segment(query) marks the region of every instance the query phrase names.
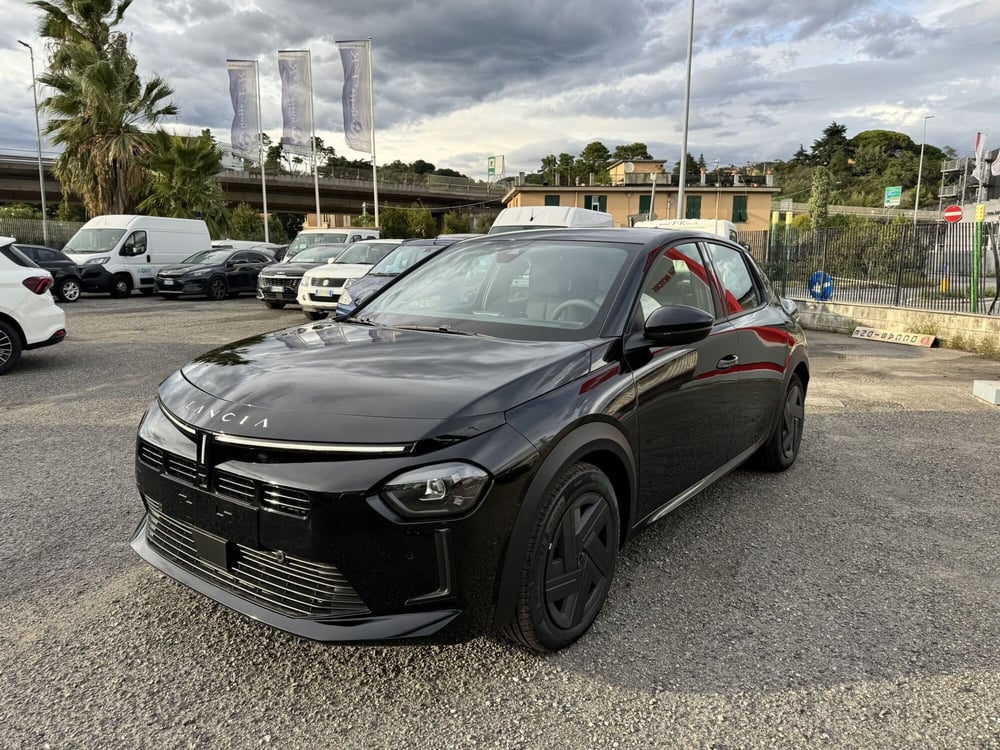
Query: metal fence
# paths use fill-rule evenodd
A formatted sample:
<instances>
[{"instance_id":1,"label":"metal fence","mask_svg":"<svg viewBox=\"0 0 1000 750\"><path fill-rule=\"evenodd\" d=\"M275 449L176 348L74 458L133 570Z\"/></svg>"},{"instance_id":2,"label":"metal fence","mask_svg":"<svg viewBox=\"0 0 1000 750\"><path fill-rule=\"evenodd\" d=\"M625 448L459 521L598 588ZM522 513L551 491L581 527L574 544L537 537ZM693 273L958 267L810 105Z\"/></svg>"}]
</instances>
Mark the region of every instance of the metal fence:
<instances>
[{"instance_id":1,"label":"metal fence","mask_svg":"<svg viewBox=\"0 0 1000 750\"><path fill-rule=\"evenodd\" d=\"M48 239L45 243L42 223L41 219L7 218L0 217L0 236L11 237L24 244L45 245L60 250L84 223L78 222L58 221L50 220L45 223Z\"/></svg>"},{"instance_id":2,"label":"metal fence","mask_svg":"<svg viewBox=\"0 0 1000 750\"><path fill-rule=\"evenodd\" d=\"M980 230L972 223L919 225L899 224L806 230L780 226L771 231L743 233L742 239L771 278L778 293L784 296L837 302L882 305L939 311L1000 315L1000 302L997 298L1000 281L997 223L983 223Z\"/></svg>"}]
</instances>

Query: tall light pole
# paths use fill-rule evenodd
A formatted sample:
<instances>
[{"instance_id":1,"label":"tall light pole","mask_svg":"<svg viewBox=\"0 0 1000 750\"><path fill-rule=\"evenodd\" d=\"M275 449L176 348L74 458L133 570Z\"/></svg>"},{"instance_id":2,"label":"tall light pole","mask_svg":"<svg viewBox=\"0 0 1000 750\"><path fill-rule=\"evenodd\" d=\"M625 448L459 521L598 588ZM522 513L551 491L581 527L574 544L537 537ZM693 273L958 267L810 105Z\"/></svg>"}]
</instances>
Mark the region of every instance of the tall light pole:
<instances>
[{"instance_id":1,"label":"tall light pole","mask_svg":"<svg viewBox=\"0 0 1000 750\"><path fill-rule=\"evenodd\" d=\"M679 175L677 218L681 219L685 218L685 198L687 163L687 155L690 97L695 7L695 0L690 0L690 14L687 55L686 78L681 156Z\"/></svg>"},{"instance_id":2,"label":"tall light pole","mask_svg":"<svg viewBox=\"0 0 1000 750\"><path fill-rule=\"evenodd\" d=\"M43 244L48 246L47 221L44 177L41 152L41 139L38 112L37 89L34 64L33 49L31 45L21 40L17 42L28 49L31 62L31 70L36 132L37 161L39 177L41 203Z\"/></svg>"},{"instance_id":3,"label":"tall light pole","mask_svg":"<svg viewBox=\"0 0 1000 750\"><path fill-rule=\"evenodd\" d=\"M919 195L922 173L922 165L924 153L924 147L926 139L926 134L927 120L932 119L935 115L928 115L923 118L923 130L918 168L918 179L916 187L916 192L914 202L913 224L915 231L917 223L917 214L919 203Z\"/></svg>"}]
</instances>

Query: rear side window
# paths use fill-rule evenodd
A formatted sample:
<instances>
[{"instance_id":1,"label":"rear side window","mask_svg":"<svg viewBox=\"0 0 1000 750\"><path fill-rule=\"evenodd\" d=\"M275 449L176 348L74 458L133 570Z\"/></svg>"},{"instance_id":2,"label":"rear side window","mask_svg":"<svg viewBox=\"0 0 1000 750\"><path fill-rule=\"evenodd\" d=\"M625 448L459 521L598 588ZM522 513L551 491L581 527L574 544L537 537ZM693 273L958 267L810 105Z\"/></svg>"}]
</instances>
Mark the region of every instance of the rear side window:
<instances>
[{"instance_id":1,"label":"rear side window","mask_svg":"<svg viewBox=\"0 0 1000 750\"><path fill-rule=\"evenodd\" d=\"M663 248L652 261L646 274L640 296L643 321L657 308L673 305L684 305L698 308L715 315L709 275L697 245L692 242Z\"/></svg>"},{"instance_id":2,"label":"rear side window","mask_svg":"<svg viewBox=\"0 0 1000 750\"><path fill-rule=\"evenodd\" d=\"M713 243L706 243L721 288L723 310L726 317L759 307L763 302L763 297L743 253L730 247Z\"/></svg>"}]
</instances>

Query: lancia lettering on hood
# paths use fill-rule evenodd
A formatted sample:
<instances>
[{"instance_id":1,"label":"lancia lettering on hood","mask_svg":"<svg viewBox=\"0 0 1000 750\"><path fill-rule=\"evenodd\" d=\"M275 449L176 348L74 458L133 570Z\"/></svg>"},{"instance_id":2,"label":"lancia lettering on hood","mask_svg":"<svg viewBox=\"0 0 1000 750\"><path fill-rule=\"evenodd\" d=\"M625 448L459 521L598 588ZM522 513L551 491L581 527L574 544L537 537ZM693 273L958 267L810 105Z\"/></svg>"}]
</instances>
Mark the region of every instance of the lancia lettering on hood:
<instances>
[{"instance_id":1,"label":"lancia lettering on hood","mask_svg":"<svg viewBox=\"0 0 1000 750\"><path fill-rule=\"evenodd\" d=\"M263 430L268 429L268 418L264 417L253 421L254 417L244 412L211 407L193 400L184 404L183 407L188 417L203 416L205 421L211 422L216 421L222 423L242 426L247 425Z\"/></svg>"}]
</instances>

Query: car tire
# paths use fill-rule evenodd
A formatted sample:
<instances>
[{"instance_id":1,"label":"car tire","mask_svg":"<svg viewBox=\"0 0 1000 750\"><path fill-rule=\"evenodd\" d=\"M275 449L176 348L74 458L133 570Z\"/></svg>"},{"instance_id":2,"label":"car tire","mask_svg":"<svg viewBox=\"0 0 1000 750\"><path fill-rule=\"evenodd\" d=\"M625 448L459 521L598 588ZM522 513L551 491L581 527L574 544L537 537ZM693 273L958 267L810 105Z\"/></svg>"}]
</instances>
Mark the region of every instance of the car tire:
<instances>
[{"instance_id":1,"label":"car tire","mask_svg":"<svg viewBox=\"0 0 1000 750\"><path fill-rule=\"evenodd\" d=\"M321 320L327 318L329 313L325 311L304 311L305 316L309 319L315 321Z\"/></svg>"},{"instance_id":2,"label":"car tire","mask_svg":"<svg viewBox=\"0 0 1000 750\"><path fill-rule=\"evenodd\" d=\"M82 291L82 288L79 280L73 277L66 277L58 285L55 291L58 299L63 302L70 303L74 302L78 300Z\"/></svg>"},{"instance_id":3,"label":"car tire","mask_svg":"<svg viewBox=\"0 0 1000 750\"><path fill-rule=\"evenodd\" d=\"M225 279L221 277L214 277L209 281L206 294L208 299L217 301L225 299L228 295L228 289Z\"/></svg>"},{"instance_id":4,"label":"car tire","mask_svg":"<svg viewBox=\"0 0 1000 750\"><path fill-rule=\"evenodd\" d=\"M756 465L766 471L778 472L788 469L794 462L798 454L804 423L804 408L805 390L799 375L792 375L781 406L781 413L774 431L756 455Z\"/></svg>"},{"instance_id":5,"label":"car tire","mask_svg":"<svg viewBox=\"0 0 1000 750\"><path fill-rule=\"evenodd\" d=\"M267 300L265 300L265 305L270 309L282 309L286 306L284 302L278 302Z\"/></svg>"},{"instance_id":6,"label":"car tire","mask_svg":"<svg viewBox=\"0 0 1000 750\"><path fill-rule=\"evenodd\" d=\"M19 332L11 325L4 321L0 320L0 376L13 369L19 360L22 349L22 344Z\"/></svg>"},{"instance_id":7,"label":"car tire","mask_svg":"<svg viewBox=\"0 0 1000 750\"><path fill-rule=\"evenodd\" d=\"M539 652L556 651L570 645L588 629L599 614L611 585L620 542L618 505L613 486L607 476L594 465L579 461L564 470L549 491L542 505L530 537L527 556L523 565L514 621L503 628L504 635L518 644Z\"/></svg>"},{"instance_id":8,"label":"car tire","mask_svg":"<svg viewBox=\"0 0 1000 750\"><path fill-rule=\"evenodd\" d=\"M130 296L132 291L132 284L131 280L127 275L119 274L114 277L112 281L111 294L112 298L126 298Z\"/></svg>"}]
</instances>

